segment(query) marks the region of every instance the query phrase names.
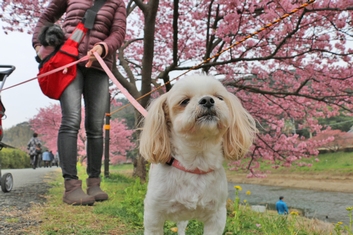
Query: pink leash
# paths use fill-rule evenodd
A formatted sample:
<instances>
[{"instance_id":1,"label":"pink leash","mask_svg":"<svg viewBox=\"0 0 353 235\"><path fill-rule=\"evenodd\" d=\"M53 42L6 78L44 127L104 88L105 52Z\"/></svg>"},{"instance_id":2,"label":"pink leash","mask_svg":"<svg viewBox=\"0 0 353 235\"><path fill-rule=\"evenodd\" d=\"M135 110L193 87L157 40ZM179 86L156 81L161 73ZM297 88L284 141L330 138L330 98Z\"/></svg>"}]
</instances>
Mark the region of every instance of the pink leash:
<instances>
[{"instance_id":1,"label":"pink leash","mask_svg":"<svg viewBox=\"0 0 353 235\"><path fill-rule=\"evenodd\" d=\"M88 60L89 56L85 56L80 59L76 61L70 63L63 66L50 71L42 74L40 75L25 81L16 84L2 89L0 92L4 90L6 90L23 84L39 78L52 74L57 72L62 71L74 65L83 61L84 61Z\"/></svg>"},{"instance_id":2,"label":"pink leash","mask_svg":"<svg viewBox=\"0 0 353 235\"><path fill-rule=\"evenodd\" d=\"M138 103L136 99L133 98L130 94L118 81L113 74L109 69L103 60L97 52L93 52L94 55L102 67L109 77L118 88L126 97L137 110L145 117L147 116L147 111L142 107L140 103Z\"/></svg>"},{"instance_id":3,"label":"pink leash","mask_svg":"<svg viewBox=\"0 0 353 235\"><path fill-rule=\"evenodd\" d=\"M98 53L95 52L93 53L105 72L106 72L109 77L112 81L138 111L145 117L147 116L147 111L138 103L136 99L133 98L130 94L118 81L109 69L103 60ZM88 60L89 56L87 55L78 60L55 69L25 81L8 87L2 89L0 92L20 85L31 81L57 72L62 71L66 69L83 61L84 61Z\"/></svg>"}]
</instances>

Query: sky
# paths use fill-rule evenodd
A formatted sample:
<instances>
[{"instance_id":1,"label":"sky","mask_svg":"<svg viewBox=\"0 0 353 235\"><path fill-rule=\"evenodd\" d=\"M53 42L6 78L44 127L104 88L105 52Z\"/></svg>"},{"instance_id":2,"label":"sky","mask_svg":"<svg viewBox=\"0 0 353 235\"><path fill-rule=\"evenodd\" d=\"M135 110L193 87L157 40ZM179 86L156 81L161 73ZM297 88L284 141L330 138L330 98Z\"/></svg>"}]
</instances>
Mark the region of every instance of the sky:
<instances>
[{"instance_id":1,"label":"sky","mask_svg":"<svg viewBox=\"0 0 353 235\"><path fill-rule=\"evenodd\" d=\"M41 91L37 79L31 81L14 87L7 90L1 91L1 100L6 109L5 112L6 118L3 118L2 123L3 129L8 129L20 123L27 121L35 116L38 112L40 108L48 107L52 104L58 104L59 101L51 99L45 96ZM6 35L0 27L0 48L1 52L0 59L0 65L14 65L16 69L6 80L3 87L4 88L29 80L37 76L38 70L38 63L34 60L35 52L31 43L31 35L26 33L10 32Z\"/></svg>"}]
</instances>

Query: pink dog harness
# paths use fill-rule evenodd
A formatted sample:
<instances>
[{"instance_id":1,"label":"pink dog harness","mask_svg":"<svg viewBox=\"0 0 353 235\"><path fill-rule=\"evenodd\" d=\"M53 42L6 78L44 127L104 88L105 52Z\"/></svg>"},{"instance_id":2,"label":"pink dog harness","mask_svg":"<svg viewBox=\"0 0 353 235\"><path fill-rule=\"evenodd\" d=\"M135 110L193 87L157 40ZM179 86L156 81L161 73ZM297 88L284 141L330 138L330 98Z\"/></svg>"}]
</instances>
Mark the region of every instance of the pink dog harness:
<instances>
[{"instance_id":1,"label":"pink dog harness","mask_svg":"<svg viewBox=\"0 0 353 235\"><path fill-rule=\"evenodd\" d=\"M171 157L171 158L166 164L170 166L172 166L178 169L189 173L196 174L206 174L212 172L214 171L211 169L207 171L199 170L201 169L197 168L193 170L189 170L182 166L180 162L176 159L173 157Z\"/></svg>"}]
</instances>

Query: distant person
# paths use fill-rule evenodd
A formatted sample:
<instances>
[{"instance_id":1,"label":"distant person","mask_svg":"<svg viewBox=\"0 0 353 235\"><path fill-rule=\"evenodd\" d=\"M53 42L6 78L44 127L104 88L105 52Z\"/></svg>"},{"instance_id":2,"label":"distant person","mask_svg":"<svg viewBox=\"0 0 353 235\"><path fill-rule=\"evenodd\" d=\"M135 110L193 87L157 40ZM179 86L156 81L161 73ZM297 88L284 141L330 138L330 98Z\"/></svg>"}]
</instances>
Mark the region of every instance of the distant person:
<instances>
[{"instance_id":1,"label":"distant person","mask_svg":"<svg viewBox=\"0 0 353 235\"><path fill-rule=\"evenodd\" d=\"M58 168L60 164L60 160L58 151L57 151L54 157L54 163Z\"/></svg>"},{"instance_id":2,"label":"distant person","mask_svg":"<svg viewBox=\"0 0 353 235\"><path fill-rule=\"evenodd\" d=\"M49 167L50 159L50 154L46 149L42 154L42 160L44 163L44 167Z\"/></svg>"},{"instance_id":3,"label":"distant person","mask_svg":"<svg viewBox=\"0 0 353 235\"><path fill-rule=\"evenodd\" d=\"M54 153L53 155L52 151L49 151L50 160L49 165L51 167L53 163L54 159Z\"/></svg>"},{"instance_id":4,"label":"distant person","mask_svg":"<svg viewBox=\"0 0 353 235\"><path fill-rule=\"evenodd\" d=\"M283 201L284 197L282 196L280 196L278 201L276 203L276 209L279 215L289 214L288 213L288 208L285 202Z\"/></svg>"},{"instance_id":5,"label":"distant person","mask_svg":"<svg viewBox=\"0 0 353 235\"><path fill-rule=\"evenodd\" d=\"M31 166L32 164L33 169L36 169L38 163L38 159L41 153L41 143L39 139L38 140L38 135L37 133L33 133L33 135L29 141L27 145L27 149L30 156Z\"/></svg>"}]
</instances>

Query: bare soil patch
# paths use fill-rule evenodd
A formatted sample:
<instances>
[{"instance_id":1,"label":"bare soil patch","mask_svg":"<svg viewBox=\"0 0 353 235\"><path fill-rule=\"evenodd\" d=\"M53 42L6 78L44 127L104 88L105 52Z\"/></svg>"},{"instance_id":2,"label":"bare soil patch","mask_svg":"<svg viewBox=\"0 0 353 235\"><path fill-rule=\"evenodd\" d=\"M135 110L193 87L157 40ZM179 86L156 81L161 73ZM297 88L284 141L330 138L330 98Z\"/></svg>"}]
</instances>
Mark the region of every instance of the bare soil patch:
<instances>
[{"instance_id":1,"label":"bare soil patch","mask_svg":"<svg viewBox=\"0 0 353 235\"><path fill-rule=\"evenodd\" d=\"M344 192L353 193L352 180L353 182L353 174L325 174L321 173L317 174L309 173L288 173L284 174L280 173L272 173L267 175L266 178L248 178L247 176L248 174L243 173L239 173L227 171L227 177L230 182L237 183L252 184L265 185L287 187L323 191Z\"/></svg>"}]
</instances>

